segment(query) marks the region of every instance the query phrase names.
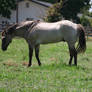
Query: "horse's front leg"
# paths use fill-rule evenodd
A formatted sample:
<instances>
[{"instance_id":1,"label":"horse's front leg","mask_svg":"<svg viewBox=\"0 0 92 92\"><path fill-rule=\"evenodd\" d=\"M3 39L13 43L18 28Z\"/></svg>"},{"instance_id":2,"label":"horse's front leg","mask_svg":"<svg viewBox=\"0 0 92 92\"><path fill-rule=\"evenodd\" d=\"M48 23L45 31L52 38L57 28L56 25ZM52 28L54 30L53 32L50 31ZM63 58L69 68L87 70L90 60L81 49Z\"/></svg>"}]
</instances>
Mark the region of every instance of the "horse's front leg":
<instances>
[{"instance_id":1,"label":"horse's front leg","mask_svg":"<svg viewBox=\"0 0 92 92\"><path fill-rule=\"evenodd\" d=\"M73 64L72 63L73 55L73 51L70 47L69 49L70 55L69 65Z\"/></svg>"},{"instance_id":2,"label":"horse's front leg","mask_svg":"<svg viewBox=\"0 0 92 92\"><path fill-rule=\"evenodd\" d=\"M33 49L29 44L29 62L28 66L29 68L32 64L32 59L33 53Z\"/></svg>"},{"instance_id":3,"label":"horse's front leg","mask_svg":"<svg viewBox=\"0 0 92 92\"><path fill-rule=\"evenodd\" d=\"M40 45L36 45L35 48L35 55L38 62L39 67L41 64L39 57L39 49Z\"/></svg>"}]
</instances>

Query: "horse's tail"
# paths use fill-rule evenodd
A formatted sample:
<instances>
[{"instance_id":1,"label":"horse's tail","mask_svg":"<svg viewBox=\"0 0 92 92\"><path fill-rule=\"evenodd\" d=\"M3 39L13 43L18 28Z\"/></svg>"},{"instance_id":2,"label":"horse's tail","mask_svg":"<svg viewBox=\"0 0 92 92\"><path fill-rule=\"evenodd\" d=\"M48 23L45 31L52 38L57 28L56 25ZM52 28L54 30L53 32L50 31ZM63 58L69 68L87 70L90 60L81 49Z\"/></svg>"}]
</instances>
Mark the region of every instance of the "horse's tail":
<instances>
[{"instance_id":1,"label":"horse's tail","mask_svg":"<svg viewBox=\"0 0 92 92\"><path fill-rule=\"evenodd\" d=\"M77 50L77 53L85 52L86 48L86 44L85 31L82 25L81 24L77 24L77 28L78 32L79 40L76 50Z\"/></svg>"}]
</instances>

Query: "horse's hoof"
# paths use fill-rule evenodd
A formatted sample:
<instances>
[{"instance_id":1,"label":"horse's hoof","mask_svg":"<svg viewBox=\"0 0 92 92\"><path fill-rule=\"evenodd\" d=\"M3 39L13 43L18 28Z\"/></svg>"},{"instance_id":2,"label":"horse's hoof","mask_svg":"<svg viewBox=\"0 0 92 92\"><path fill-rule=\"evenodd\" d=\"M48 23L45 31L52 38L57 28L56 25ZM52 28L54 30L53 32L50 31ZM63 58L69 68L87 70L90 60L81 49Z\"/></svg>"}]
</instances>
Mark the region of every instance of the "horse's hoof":
<instances>
[{"instance_id":1,"label":"horse's hoof","mask_svg":"<svg viewBox=\"0 0 92 92\"><path fill-rule=\"evenodd\" d=\"M41 66L41 63L39 63L39 66Z\"/></svg>"},{"instance_id":2,"label":"horse's hoof","mask_svg":"<svg viewBox=\"0 0 92 92\"><path fill-rule=\"evenodd\" d=\"M29 63L27 67L31 67L31 65Z\"/></svg>"}]
</instances>

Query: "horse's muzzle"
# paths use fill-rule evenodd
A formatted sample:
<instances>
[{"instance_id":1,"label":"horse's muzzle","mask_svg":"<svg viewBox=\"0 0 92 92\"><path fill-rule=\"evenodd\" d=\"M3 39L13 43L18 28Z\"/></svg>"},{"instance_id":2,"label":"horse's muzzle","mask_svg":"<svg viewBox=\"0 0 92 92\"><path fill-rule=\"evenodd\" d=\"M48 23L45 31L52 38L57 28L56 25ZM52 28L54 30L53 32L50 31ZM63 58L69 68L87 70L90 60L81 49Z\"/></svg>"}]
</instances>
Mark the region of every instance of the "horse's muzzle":
<instances>
[{"instance_id":1,"label":"horse's muzzle","mask_svg":"<svg viewBox=\"0 0 92 92\"><path fill-rule=\"evenodd\" d=\"M7 47L2 47L2 50L5 51L7 50Z\"/></svg>"}]
</instances>

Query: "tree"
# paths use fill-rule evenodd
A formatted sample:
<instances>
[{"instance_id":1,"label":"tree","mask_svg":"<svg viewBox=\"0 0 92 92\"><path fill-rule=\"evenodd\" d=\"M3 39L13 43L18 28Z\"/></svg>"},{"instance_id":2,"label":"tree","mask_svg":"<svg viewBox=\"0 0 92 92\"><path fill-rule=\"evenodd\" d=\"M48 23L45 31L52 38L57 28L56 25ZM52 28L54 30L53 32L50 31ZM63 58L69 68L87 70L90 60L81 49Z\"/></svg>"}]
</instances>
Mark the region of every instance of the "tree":
<instances>
[{"instance_id":1,"label":"tree","mask_svg":"<svg viewBox=\"0 0 92 92\"><path fill-rule=\"evenodd\" d=\"M77 21L78 23L80 19L77 17L77 14L81 12L82 10L82 8L83 10L85 6L86 8L84 9L88 10L90 6L90 2L89 4L90 0L61 0L60 2L55 5L58 6L58 10L57 8L56 10L54 4L52 8L51 8L49 9L47 18L46 18L47 20L49 16L50 17L51 16L52 17L51 15L52 13L55 18L54 14L55 15L54 13L57 13L58 12L60 16L64 16L62 17L69 20L71 19ZM52 21L58 21L59 19L58 17L57 20L52 19L54 20L50 20ZM50 12L50 9L51 9L54 11L52 11ZM55 9L56 12L52 12L55 11L53 9Z\"/></svg>"},{"instance_id":2,"label":"tree","mask_svg":"<svg viewBox=\"0 0 92 92\"><path fill-rule=\"evenodd\" d=\"M90 17L92 17L92 12L89 12L86 14Z\"/></svg>"},{"instance_id":3,"label":"tree","mask_svg":"<svg viewBox=\"0 0 92 92\"><path fill-rule=\"evenodd\" d=\"M0 15L2 15L4 17L10 18L11 13L11 9L12 10L16 9L16 0L0 0Z\"/></svg>"},{"instance_id":4,"label":"tree","mask_svg":"<svg viewBox=\"0 0 92 92\"><path fill-rule=\"evenodd\" d=\"M77 18L77 14L81 12L82 8L83 10L85 6L86 8L85 7L86 10L89 9L90 3L89 5L90 0L63 0L62 4L63 4L62 8L61 9L61 14L67 19L73 19L73 20Z\"/></svg>"},{"instance_id":5,"label":"tree","mask_svg":"<svg viewBox=\"0 0 92 92\"><path fill-rule=\"evenodd\" d=\"M51 7L49 8L47 16L46 15L45 21L47 21L54 22L59 20L63 17L62 16L60 13L60 3L56 3L58 4L54 4L53 7Z\"/></svg>"},{"instance_id":6,"label":"tree","mask_svg":"<svg viewBox=\"0 0 92 92\"><path fill-rule=\"evenodd\" d=\"M85 26L91 26L91 23L88 18L85 17L85 15L82 15L82 17L80 19L82 25Z\"/></svg>"}]
</instances>

